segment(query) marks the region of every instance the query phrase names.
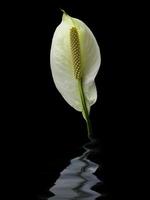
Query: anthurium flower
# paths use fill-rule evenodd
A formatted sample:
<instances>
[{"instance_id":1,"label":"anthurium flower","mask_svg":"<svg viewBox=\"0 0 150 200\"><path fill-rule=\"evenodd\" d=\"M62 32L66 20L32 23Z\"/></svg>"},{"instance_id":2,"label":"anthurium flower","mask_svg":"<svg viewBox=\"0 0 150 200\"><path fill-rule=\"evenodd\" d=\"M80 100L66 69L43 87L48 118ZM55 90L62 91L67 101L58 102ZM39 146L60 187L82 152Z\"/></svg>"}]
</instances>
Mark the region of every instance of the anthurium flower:
<instances>
[{"instance_id":1,"label":"anthurium flower","mask_svg":"<svg viewBox=\"0 0 150 200\"><path fill-rule=\"evenodd\" d=\"M75 18L71 17L63 11L62 21L55 31L52 41L50 56L50 59L52 74L56 87L68 104L78 111L82 112L83 116L87 123L88 130L89 136L91 131L90 121L89 119L90 107L96 102L97 98L97 92L94 80L96 76L100 66L101 60L100 54L100 50L96 40L93 34L86 24L80 20Z\"/></svg>"}]
</instances>

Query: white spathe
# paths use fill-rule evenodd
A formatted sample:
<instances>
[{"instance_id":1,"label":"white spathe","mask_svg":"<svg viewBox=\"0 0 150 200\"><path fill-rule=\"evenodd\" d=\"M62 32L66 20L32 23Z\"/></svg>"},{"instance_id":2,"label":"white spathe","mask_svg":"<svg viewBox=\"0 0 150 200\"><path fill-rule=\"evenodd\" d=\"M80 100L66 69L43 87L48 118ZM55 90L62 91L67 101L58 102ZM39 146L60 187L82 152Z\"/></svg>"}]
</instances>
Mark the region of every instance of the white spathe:
<instances>
[{"instance_id":1,"label":"white spathe","mask_svg":"<svg viewBox=\"0 0 150 200\"><path fill-rule=\"evenodd\" d=\"M50 61L53 79L58 90L66 101L68 102L68 104L78 111L83 111L83 108L80 95L78 84L78 80L75 78L71 51L70 36L70 29L75 26L79 35L80 48L81 52L81 57L82 85L84 93L86 104L89 112L91 106L96 102L97 98L97 92L94 80L99 69L101 61L100 50L95 38L93 34L86 24L81 21L81 20L71 17L65 13L63 15L62 21L55 31L52 41L50 56Z\"/></svg>"}]
</instances>

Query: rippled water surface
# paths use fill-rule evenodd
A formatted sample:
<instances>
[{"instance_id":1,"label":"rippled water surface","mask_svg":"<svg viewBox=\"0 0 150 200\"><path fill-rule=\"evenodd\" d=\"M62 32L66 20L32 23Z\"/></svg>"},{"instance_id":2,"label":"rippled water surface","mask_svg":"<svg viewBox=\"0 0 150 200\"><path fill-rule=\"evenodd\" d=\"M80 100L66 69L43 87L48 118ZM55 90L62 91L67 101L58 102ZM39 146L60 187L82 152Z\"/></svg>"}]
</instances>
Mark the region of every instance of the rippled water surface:
<instances>
[{"instance_id":1,"label":"rippled water surface","mask_svg":"<svg viewBox=\"0 0 150 200\"><path fill-rule=\"evenodd\" d=\"M88 200L93 200L100 196L100 194L92 190L91 188L95 185L101 181L93 174L97 170L99 166L95 163L87 159L87 155L85 152L85 154L79 157L72 159L69 166L61 172L60 176L53 187L49 189L55 196L49 198L48 200L69 200L73 199Z\"/></svg>"},{"instance_id":2,"label":"rippled water surface","mask_svg":"<svg viewBox=\"0 0 150 200\"><path fill-rule=\"evenodd\" d=\"M84 147L85 151L81 156L71 159L69 164L64 170L60 172L60 175L54 184L49 190L49 192L54 195L53 196L45 198L41 198L41 199L46 200L90 200L101 199L102 195L98 192L93 190L92 187L102 183L102 181L94 174L97 170L99 167L99 165L88 158L88 156L92 154L93 150Z\"/></svg>"}]
</instances>

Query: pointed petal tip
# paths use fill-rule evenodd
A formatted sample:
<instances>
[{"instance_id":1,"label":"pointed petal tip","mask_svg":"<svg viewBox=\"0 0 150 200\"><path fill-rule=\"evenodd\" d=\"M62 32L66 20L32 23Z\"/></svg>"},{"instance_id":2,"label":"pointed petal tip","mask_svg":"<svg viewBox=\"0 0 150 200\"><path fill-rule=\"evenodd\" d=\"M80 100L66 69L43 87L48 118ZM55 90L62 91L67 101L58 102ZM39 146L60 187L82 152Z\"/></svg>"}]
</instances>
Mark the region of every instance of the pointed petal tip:
<instances>
[{"instance_id":1,"label":"pointed petal tip","mask_svg":"<svg viewBox=\"0 0 150 200\"><path fill-rule=\"evenodd\" d=\"M72 18L67 12L66 14L66 11L60 8L61 11L63 12L62 19L63 22L67 22L71 24L73 23Z\"/></svg>"},{"instance_id":2,"label":"pointed petal tip","mask_svg":"<svg viewBox=\"0 0 150 200\"><path fill-rule=\"evenodd\" d=\"M63 13L64 14L68 15L67 14L65 11L66 10L64 10L60 8L59 8Z\"/></svg>"},{"instance_id":3,"label":"pointed petal tip","mask_svg":"<svg viewBox=\"0 0 150 200\"><path fill-rule=\"evenodd\" d=\"M69 15L65 12L66 11L60 8L61 12L62 10L63 16L62 14L62 19L64 22Z\"/></svg>"}]
</instances>

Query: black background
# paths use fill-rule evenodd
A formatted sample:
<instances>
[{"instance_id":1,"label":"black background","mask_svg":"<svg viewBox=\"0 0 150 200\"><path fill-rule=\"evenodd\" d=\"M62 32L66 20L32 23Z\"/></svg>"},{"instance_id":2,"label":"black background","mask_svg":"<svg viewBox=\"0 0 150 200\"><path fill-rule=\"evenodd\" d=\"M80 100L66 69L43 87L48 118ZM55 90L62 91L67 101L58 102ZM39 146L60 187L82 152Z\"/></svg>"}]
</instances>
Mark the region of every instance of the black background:
<instances>
[{"instance_id":1,"label":"black background","mask_svg":"<svg viewBox=\"0 0 150 200\"><path fill-rule=\"evenodd\" d=\"M98 163L102 165L101 178L105 181L101 191L109 195L106 199L117 198L122 199L126 194L125 186L128 181L128 166L126 163L126 156L129 146L126 142L131 138L127 129L127 122L131 116L125 117L128 112L128 100L125 96L126 91L125 87L130 80L124 77L130 69L126 67L126 56L130 57L126 50L132 48L133 43L129 48L128 43L129 33L132 37L130 26L133 23L129 19L130 9L126 9L129 5L104 3L101 1L84 2L74 1L65 2L52 2L46 3L42 2L36 3L16 3L6 5L7 24L5 24L6 28L6 42L5 47L8 51L8 55L5 63L7 74L5 81L6 90L5 91L6 100L5 115L8 120L4 130L6 138L6 143L5 148L8 153L6 157L9 174L8 183L12 181L12 185L17 182L15 193L18 197L21 192L21 198L27 196L27 199L36 199L37 195L46 192L52 186L62 170L69 164L69 160L83 153L82 146L87 141L86 126L81 114L72 109L63 99L56 89L52 77L50 69L50 48L53 34L57 26L61 21L62 13L58 8L62 8L72 16L80 19L88 25L94 34L97 40L101 50L102 63L96 79L96 83L98 92L98 100L91 110L91 119L95 136L99 141L99 153L95 159Z\"/></svg>"}]
</instances>

